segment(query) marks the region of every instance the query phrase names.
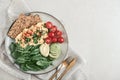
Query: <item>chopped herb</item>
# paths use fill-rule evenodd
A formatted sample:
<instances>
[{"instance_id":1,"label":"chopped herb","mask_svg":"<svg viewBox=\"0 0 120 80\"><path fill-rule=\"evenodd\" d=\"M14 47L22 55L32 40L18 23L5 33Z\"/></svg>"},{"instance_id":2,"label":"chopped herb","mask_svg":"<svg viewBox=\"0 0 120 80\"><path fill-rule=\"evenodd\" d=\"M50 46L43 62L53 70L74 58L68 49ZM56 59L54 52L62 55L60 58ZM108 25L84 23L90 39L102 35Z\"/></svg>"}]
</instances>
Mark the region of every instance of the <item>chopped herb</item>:
<instances>
[{"instance_id":1,"label":"chopped herb","mask_svg":"<svg viewBox=\"0 0 120 80\"><path fill-rule=\"evenodd\" d=\"M42 37L38 37L38 40L42 39L40 38Z\"/></svg>"},{"instance_id":2,"label":"chopped herb","mask_svg":"<svg viewBox=\"0 0 120 80\"><path fill-rule=\"evenodd\" d=\"M46 23L45 24L44 22L43 27L46 27Z\"/></svg>"},{"instance_id":3,"label":"chopped herb","mask_svg":"<svg viewBox=\"0 0 120 80\"><path fill-rule=\"evenodd\" d=\"M36 45L38 43L37 38L33 38L33 41Z\"/></svg>"},{"instance_id":4,"label":"chopped herb","mask_svg":"<svg viewBox=\"0 0 120 80\"><path fill-rule=\"evenodd\" d=\"M31 41L31 39L29 38L25 38L25 43L27 43Z\"/></svg>"},{"instance_id":5,"label":"chopped herb","mask_svg":"<svg viewBox=\"0 0 120 80\"><path fill-rule=\"evenodd\" d=\"M40 30L36 30L37 33L41 31Z\"/></svg>"},{"instance_id":6,"label":"chopped herb","mask_svg":"<svg viewBox=\"0 0 120 80\"><path fill-rule=\"evenodd\" d=\"M20 40L17 41L19 42L17 43L22 44L22 41Z\"/></svg>"},{"instance_id":7,"label":"chopped herb","mask_svg":"<svg viewBox=\"0 0 120 80\"><path fill-rule=\"evenodd\" d=\"M48 32L44 31L41 33L43 35L47 33Z\"/></svg>"},{"instance_id":8,"label":"chopped herb","mask_svg":"<svg viewBox=\"0 0 120 80\"><path fill-rule=\"evenodd\" d=\"M33 35L33 38L39 37L38 36L35 32Z\"/></svg>"}]
</instances>

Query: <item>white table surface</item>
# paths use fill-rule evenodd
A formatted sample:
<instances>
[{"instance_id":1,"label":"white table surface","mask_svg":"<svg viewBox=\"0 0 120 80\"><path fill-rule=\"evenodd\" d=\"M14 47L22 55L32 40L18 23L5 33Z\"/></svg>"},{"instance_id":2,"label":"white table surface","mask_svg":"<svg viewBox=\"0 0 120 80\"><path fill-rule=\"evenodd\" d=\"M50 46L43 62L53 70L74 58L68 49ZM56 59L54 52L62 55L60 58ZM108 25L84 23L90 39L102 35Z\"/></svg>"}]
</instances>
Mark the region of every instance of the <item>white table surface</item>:
<instances>
[{"instance_id":1,"label":"white table surface","mask_svg":"<svg viewBox=\"0 0 120 80\"><path fill-rule=\"evenodd\" d=\"M86 60L86 64L84 68L84 70L88 77L88 80L120 80L120 0L46 0L26 0L32 10L39 11L47 12L55 16L59 19L63 21L66 25L65 27L67 31L69 37L69 41L70 45L76 52ZM15 80L17 79L13 79L13 77L8 74L7 74L2 71L0 71L0 80ZM5 75L9 76L9 79L8 77L7 79Z\"/></svg>"}]
</instances>

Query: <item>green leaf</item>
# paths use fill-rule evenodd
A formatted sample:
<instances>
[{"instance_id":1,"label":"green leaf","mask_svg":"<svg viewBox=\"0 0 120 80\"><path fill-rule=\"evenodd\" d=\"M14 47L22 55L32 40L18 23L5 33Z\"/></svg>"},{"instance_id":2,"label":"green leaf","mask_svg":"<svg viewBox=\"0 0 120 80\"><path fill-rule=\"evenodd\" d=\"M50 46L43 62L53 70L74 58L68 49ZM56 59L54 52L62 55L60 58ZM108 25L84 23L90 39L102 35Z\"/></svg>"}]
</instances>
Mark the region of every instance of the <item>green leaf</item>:
<instances>
[{"instance_id":1,"label":"green leaf","mask_svg":"<svg viewBox=\"0 0 120 80\"><path fill-rule=\"evenodd\" d=\"M48 61L52 61L56 59L49 56L48 57Z\"/></svg>"},{"instance_id":2,"label":"green leaf","mask_svg":"<svg viewBox=\"0 0 120 80\"><path fill-rule=\"evenodd\" d=\"M27 45L24 50L28 51L34 46Z\"/></svg>"},{"instance_id":3,"label":"green leaf","mask_svg":"<svg viewBox=\"0 0 120 80\"><path fill-rule=\"evenodd\" d=\"M36 64L39 66L44 66L41 61L37 61Z\"/></svg>"},{"instance_id":4,"label":"green leaf","mask_svg":"<svg viewBox=\"0 0 120 80\"><path fill-rule=\"evenodd\" d=\"M20 57L16 59L16 62L19 63L25 63L26 61L24 57Z\"/></svg>"},{"instance_id":5,"label":"green leaf","mask_svg":"<svg viewBox=\"0 0 120 80\"><path fill-rule=\"evenodd\" d=\"M12 42L9 47L11 52L14 52L16 48L16 44Z\"/></svg>"},{"instance_id":6,"label":"green leaf","mask_svg":"<svg viewBox=\"0 0 120 80\"><path fill-rule=\"evenodd\" d=\"M26 53L30 53L30 51L20 50L17 49L16 51L23 54Z\"/></svg>"},{"instance_id":7,"label":"green leaf","mask_svg":"<svg viewBox=\"0 0 120 80\"><path fill-rule=\"evenodd\" d=\"M39 54L40 50L39 49L35 49L29 54Z\"/></svg>"},{"instance_id":8,"label":"green leaf","mask_svg":"<svg viewBox=\"0 0 120 80\"><path fill-rule=\"evenodd\" d=\"M35 49L40 47L40 43L39 45L34 46Z\"/></svg>"},{"instance_id":9,"label":"green leaf","mask_svg":"<svg viewBox=\"0 0 120 80\"><path fill-rule=\"evenodd\" d=\"M26 66L29 70L36 71L40 70L41 68L38 66L34 64L27 63Z\"/></svg>"},{"instance_id":10,"label":"green leaf","mask_svg":"<svg viewBox=\"0 0 120 80\"><path fill-rule=\"evenodd\" d=\"M21 56L21 53L15 51L11 53L11 56L16 59Z\"/></svg>"},{"instance_id":11,"label":"green leaf","mask_svg":"<svg viewBox=\"0 0 120 80\"><path fill-rule=\"evenodd\" d=\"M41 60L41 55L40 54L36 54L38 55L34 55L32 58L31 56L32 60L32 61L36 61Z\"/></svg>"},{"instance_id":12,"label":"green leaf","mask_svg":"<svg viewBox=\"0 0 120 80\"><path fill-rule=\"evenodd\" d=\"M26 66L26 64L21 64L20 67L21 70L24 71L28 71L29 70Z\"/></svg>"},{"instance_id":13,"label":"green leaf","mask_svg":"<svg viewBox=\"0 0 120 80\"><path fill-rule=\"evenodd\" d=\"M47 68L47 67L52 63L48 61L44 61L40 60L41 61L38 61L35 63L43 69Z\"/></svg>"},{"instance_id":14,"label":"green leaf","mask_svg":"<svg viewBox=\"0 0 120 80\"><path fill-rule=\"evenodd\" d=\"M23 51L25 49L23 48L18 44L16 42L16 50L19 51Z\"/></svg>"}]
</instances>

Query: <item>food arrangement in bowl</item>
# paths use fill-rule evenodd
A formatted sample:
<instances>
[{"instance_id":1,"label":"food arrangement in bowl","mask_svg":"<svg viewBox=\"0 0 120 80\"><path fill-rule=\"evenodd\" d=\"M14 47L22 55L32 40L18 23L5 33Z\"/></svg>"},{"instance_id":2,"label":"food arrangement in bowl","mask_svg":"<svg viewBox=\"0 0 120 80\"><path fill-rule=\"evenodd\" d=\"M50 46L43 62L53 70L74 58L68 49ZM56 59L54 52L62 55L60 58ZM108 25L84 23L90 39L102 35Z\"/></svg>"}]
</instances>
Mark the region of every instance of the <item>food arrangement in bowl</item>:
<instances>
[{"instance_id":1,"label":"food arrangement in bowl","mask_svg":"<svg viewBox=\"0 0 120 80\"><path fill-rule=\"evenodd\" d=\"M54 17L46 13L40 12L33 12L26 15L27 14L20 14L19 16L12 25L7 34L8 35L6 39L6 46L7 54L11 61L14 62L17 67L21 70L26 72L35 74L40 73L45 73L50 71L56 68L62 61L66 55L67 53L67 43L68 45L67 35L65 31L64 27L59 20L58 20Z\"/></svg>"}]
</instances>

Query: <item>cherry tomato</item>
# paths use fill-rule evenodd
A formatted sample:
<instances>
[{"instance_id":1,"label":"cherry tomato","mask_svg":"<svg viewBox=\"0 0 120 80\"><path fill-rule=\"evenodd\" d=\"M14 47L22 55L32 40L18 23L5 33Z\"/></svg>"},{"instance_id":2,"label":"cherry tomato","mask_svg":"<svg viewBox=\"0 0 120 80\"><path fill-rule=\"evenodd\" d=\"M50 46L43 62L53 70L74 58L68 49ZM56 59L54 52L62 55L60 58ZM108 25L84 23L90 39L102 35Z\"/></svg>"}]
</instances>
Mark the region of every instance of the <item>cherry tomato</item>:
<instances>
[{"instance_id":1,"label":"cherry tomato","mask_svg":"<svg viewBox=\"0 0 120 80\"><path fill-rule=\"evenodd\" d=\"M64 38L62 37L60 37L57 39L59 43L63 43L64 42Z\"/></svg>"},{"instance_id":2,"label":"cherry tomato","mask_svg":"<svg viewBox=\"0 0 120 80\"><path fill-rule=\"evenodd\" d=\"M46 43L49 44L51 43L51 38L47 37L45 40Z\"/></svg>"},{"instance_id":3,"label":"cherry tomato","mask_svg":"<svg viewBox=\"0 0 120 80\"><path fill-rule=\"evenodd\" d=\"M48 29L51 29L53 25L49 20L48 22L45 23L47 24L45 24Z\"/></svg>"},{"instance_id":4,"label":"cherry tomato","mask_svg":"<svg viewBox=\"0 0 120 80\"><path fill-rule=\"evenodd\" d=\"M52 40L53 43L57 42L57 38L55 37L53 37Z\"/></svg>"},{"instance_id":5,"label":"cherry tomato","mask_svg":"<svg viewBox=\"0 0 120 80\"><path fill-rule=\"evenodd\" d=\"M49 30L52 32L53 32L57 31L57 27L55 26L54 26Z\"/></svg>"},{"instance_id":6,"label":"cherry tomato","mask_svg":"<svg viewBox=\"0 0 120 80\"><path fill-rule=\"evenodd\" d=\"M31 34L26 34L26 37L29 37L30 35Z\"/></svg>"},{"instance_id":7,"label":"cherry tomato","mask_svg":"<svg viewBox=\"0 0 120 80\"><path fill-rule=\"evenodd\" d=\"M55 36L54 32L49 32L48 35L50 37L54 37Z\"/></svg>"},{"instance_id":8,"label":"cherry tomato","mask_svg":"<svg viewBox=\"0 0 120 80\"><path fill-rule=\"evenodd\" d=\"M27 33L31 35L33 34L33 31L32 30L28 30Z\"/></svg>"},{"instance_id":9,"label":"cherry tomato","mask_svg":"<svg viewBox=\"0 0 120 80\"><path fill-rule=\"evenodd\" d=\"M59 36L59 38L62 34L62 32L58 30L56 32L56 36Z\"/></svg>"},{"instance_id":10,"label":"cherry tomato","mask_svg":"<svg viewBox=\"0 0 120 80\"><path fill-rule=\"evenodd\" d=\"M24 33L25 38L26 37L29 37L31 35L27 33Z\"/></svg>"}]
</instances>

